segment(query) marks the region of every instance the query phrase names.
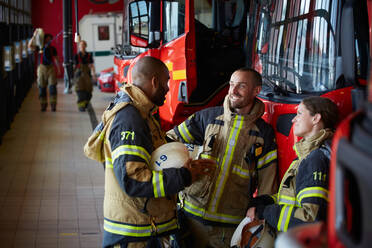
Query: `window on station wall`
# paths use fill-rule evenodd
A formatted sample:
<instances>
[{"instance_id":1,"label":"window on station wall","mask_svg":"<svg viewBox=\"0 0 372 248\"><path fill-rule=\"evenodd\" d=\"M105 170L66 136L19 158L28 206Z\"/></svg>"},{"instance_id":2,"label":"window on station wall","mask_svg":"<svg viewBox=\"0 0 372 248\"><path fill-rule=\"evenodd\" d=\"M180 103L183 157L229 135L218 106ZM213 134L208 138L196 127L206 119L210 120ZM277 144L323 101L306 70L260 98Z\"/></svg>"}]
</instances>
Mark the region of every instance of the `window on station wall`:
<instances>
[{"instance_id":1,"label":"window on station wall","mask_svg":"<svg viewBox=\"0 0 372 248\"><path fill-rule=\"evenodd\" d=\"M164 12L163 21L163 36L164 42L168 42L176 38L184 33L185 25L185 1L183 0L177 0L175 1L164 1L163 6Z\"/></svg>"},{"instance_id":2,"label":"window on station wall","mask_svg":"<svg viewBox=\"0 0 372 248\"><path fill-rule=\"evenodd\" d=\"M102 41L109 40L110 40L109 27L110 26L107 25L103 26L98 26L98 40Z\"/></svg>"},{"instance_id":3,"label":"window on station wall","mask_svg":"<svg viewBox=\"0 0 372 248\"><path fill-rule=\"evenodd\" d=\"M321 92L335 89L337 80L336 69L336 44L335 35L336 25L339 8L339 1L331 0L317 0L313 1L305 0L297 0L291 1L281 0L277 0L268 5L255 8L257 19L255 20L251 18L249 24L255 26L257 40L255 44L251 44L254 49L253 67L260 71L265 79L282 87L291 92L298 93Z\"/></svg>"}]
</instances>

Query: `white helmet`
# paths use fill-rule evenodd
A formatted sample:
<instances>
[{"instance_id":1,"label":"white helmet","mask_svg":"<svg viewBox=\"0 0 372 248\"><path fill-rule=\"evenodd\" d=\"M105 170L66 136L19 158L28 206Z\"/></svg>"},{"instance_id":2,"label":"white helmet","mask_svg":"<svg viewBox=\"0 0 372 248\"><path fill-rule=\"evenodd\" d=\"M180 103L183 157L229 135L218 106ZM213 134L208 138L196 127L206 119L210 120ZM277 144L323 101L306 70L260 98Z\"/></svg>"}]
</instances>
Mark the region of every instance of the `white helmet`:
<instances>
[{"instance_id":1,"label":"white helmet","mask_svg":"<svg viewBox=\"0 0 372 248\"><path fill-rule=\"evenodd\" d=\"M42 28L37 28L37 33L35 41L36 45L37 46L42 50L44 46L44 32Z\"/></svg>"},{"instance_id":2,"label":"white helmet","mask_svg":"<svg viewBox=\"0 0 372 248\"><path fill-rule=\"evenodd\" d=\"M252 247L259 248L257 247L269 248L274 247L274 244L276 236L276 231L271 228L267 223L255 220L251 221L250 217L245 217L240 223L236 229L232 237L231 241L230 246L240 248Z\"/></svg>"},{"instance_id":3,"label":"white helmet","mask_svg":"<svg viewBox=\"0 0 372 248\"><path fill-rule=\"evenodd\" d=\"M177 142L171 142L162 145L155 150L151 155L150 169L158 171L162 170L166 168L179 168L183 166L187 161L190 157L187 147L183 143Z\"/></svg>"}]
</instances>

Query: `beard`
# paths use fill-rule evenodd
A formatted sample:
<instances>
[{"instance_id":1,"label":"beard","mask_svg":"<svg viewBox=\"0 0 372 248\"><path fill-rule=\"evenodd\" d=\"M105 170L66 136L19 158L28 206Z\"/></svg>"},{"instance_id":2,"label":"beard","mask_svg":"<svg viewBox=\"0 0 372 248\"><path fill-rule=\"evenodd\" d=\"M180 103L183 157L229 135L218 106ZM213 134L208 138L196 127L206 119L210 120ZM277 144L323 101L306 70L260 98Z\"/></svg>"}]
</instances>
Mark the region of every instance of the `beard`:
<instances>
[{"instance_id":1,"label":"beard","mask_svg":"<svg viewBox=\"0 0 372 248\"><path fill-rule=\"evenodd\" d=\"M234 109L239 109L244 107L248 105L249 103L248 99L241 98L241 97L237 99L235 99L230 95L229 94L229 99L230 107Z\"/></svg>"},{"instance_id":2,"label":"beard","mask_svg":"<svg viewBox=\"0 0 372 248\"><path fill-rule=\"evenodd\" d=\"M164 102L166 98L165 99L166 93L167 93L163 87L159 87L157 91L155 93L153 97L152 102L158 106L160 106L164 105Z\"/></svg>"}]
</instances>

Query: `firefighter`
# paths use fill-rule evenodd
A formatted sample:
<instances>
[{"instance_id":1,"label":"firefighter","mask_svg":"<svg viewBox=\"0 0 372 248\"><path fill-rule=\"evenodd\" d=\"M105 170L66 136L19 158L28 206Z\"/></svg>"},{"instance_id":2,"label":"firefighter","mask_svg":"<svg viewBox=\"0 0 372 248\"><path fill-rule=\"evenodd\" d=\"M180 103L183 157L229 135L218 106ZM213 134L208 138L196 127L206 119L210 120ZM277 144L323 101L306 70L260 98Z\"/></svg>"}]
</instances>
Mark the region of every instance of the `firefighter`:
<instances>
[{"instance_id":1,"label":"firefighter","mask_svg":"<svg viewBox=\"0 0 372 248\"><path fill-rule=\"evenodd\" d=\"M258 219L264 219L270 225L280 231L286 232L288 229L300 224L322 220L326 220L328 193L328 184L330 152L330 145L334 128L338 119L338 110L336 104L329 99L316 96L304 99L298 106L296 117L292 120L294 134L302 139L294 145L294 149L298 157L291 163L282 180L277 194L272 196L266 195L255 198L252 202L251 207L247 212L247 216Z\"/></svg>"},{"instance_id":2,"label":"firefighter","mask_svg":"<svg viewBox=\"0 0 372 248\"><path fill-rule=\"evenodd\" d=\"M53 37L51 34L45 34L43 43L39 42L43 44L43 47L37 47L34 45L34 41L39 34L40 29L36 29L33 34L33 35L28 44L28 47L33 50L39 50L39 65L37 69L37 81L39 89L39 96L41 107L41 111L45 112L47 108L47 85L49 88L49 101L51 106L51 110L54 112L56 111L57 97L57 77L55 69L53 63L54 62L57 69L57 74L60 75L59 60L56 49L51 44Z\"/></svg>"},{"instance_id":3,"label":"firefighter","mask_svg":"<svg viewBox=\"0 0 372 248\"><path fill-rule=\"evenodd\" d=\"M261 118L265 109L263 102L256 98L262 87L262 79L260 73L248 68L241 68L233 73L230 80L230 88L222 106L209 108L195 113L182 123L167 133L169 138L190 144L201 146L201 152L199 157L212 159L216 161L217 167L212 179L205 177L184 190L180 195L181 207L180 214L185 214L187 229L193 231L191 239L195 240L194 244L187 239L179 242L187 243L191 247L229 247L231 238L235 229L245 216L249 203L253 197L253 193L257 190L258 195L273 193L277 191L277 150L273 128Z\"/></svg>"},{"instance_id":4,"label":"firefighter","mask_svg":"<svg viewBox=\"0 0 372 248\"><path fill-rule=\"evenodd\" d=\"M86 41L82 40L79 43L79 53L75 55L74 62L74 67L75 89L77 96L77 103L79 111L85 111L87 106L90 101L92 94L93 89L92 80L96 82L96 78L93 58L91 53L88 53L86 50L87 45Z\"/></svg>"},{"instance_id":5,"label":"firefighter","mask_svg":"<svg viewBox=\"0 0 372 248\"><path fill-rule=\"evenodd\" d=\"M106 162L105 177L104 218L104 226L103 247L162 247L166 236L178 229L176 214L176 193L188 186L201 175L210 174L203 168L209 168L213 171L213 161L207 160L189 160L180 168L170 168L159 171L153 171L149 169L151 158L150 154L158 147L165 143L165 134L161 129L153 114L157 107L163 105L168 88L169 73L167 67L159 60L152 57L145 57L138 60L132 70L132 84L127 84L119 93L103 114L102 121L97 127L85 146L85 153L89 158Z\"/></svg>"}]
</instances>

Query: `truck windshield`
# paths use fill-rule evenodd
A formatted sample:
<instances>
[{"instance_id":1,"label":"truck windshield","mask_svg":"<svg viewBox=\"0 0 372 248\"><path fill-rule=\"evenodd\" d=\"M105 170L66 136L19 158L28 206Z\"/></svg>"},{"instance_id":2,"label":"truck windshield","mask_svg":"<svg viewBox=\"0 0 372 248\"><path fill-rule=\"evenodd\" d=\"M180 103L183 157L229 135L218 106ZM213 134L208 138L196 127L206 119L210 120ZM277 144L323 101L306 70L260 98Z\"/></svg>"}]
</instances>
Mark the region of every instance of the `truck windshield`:
<instances>
[{"instance_id":1,"label":"truck windshield","mask_svg":"<svg viewBox=\"0 0 372 248\"><path fill-rule=\"evenodd\" d=\"M253 48L252 59L252 66L261 73L265 82L276 85L288 92L299 93L305 93L322 92L336 89L336 83L338 76L338 72L336 41L335 33L339 7L339 1L326 0L318 0L314 1L300 0L291 1L281 0L277 0L266 6L257 4L252 8L254 15L249 18L248 23L248 40L256 40L255 43L247 44L248 49Z\"/></svg>"}]
</instances>

